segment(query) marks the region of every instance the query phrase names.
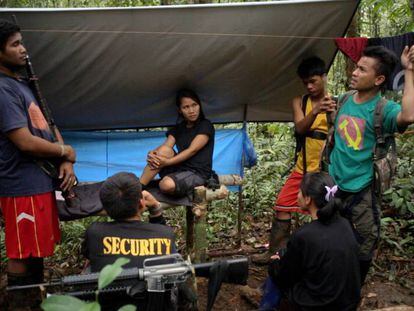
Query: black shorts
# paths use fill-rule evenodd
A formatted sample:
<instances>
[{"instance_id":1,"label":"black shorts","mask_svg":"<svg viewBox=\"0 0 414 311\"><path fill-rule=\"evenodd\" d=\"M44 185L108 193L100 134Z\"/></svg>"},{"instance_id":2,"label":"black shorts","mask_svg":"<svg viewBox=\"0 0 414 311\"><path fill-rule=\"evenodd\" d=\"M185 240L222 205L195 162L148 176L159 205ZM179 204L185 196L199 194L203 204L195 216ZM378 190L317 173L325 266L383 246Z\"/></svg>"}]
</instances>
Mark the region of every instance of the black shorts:
<instances>
[{"instance_id":1,"label":"black shorts","mask_svg":"<svg viewBox=\"0 0 414 311\"><path fill-rule=\"evenodd\" d=\"M194 187L201 186L205 184L205 179L195 173L191 171L177 171L160 173L160 177L163 178L167 176L173 180L175 184L175 188L174 195L180 196L184 196L188 194L192 194Z\"/></svg>"}]
</instances>

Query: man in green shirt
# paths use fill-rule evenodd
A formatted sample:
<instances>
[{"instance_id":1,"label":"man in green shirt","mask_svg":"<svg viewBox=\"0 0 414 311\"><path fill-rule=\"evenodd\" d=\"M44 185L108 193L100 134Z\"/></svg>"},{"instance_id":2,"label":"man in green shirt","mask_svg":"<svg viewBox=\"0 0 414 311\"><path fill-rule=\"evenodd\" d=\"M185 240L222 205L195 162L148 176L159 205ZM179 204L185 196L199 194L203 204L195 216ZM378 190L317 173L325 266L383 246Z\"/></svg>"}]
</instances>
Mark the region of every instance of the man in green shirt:
<instances>
[{"instance_id":1,"label":"man in green shirt","mask_svg":"<svg viewBox=\"0 0 414 311\"><path fill-rule=\"evenodd\" d=\"M360 245L359 259L360 263L361 281L364 281L372 261L373 255L378 242L380 225L379 208L372 191L373 177L373 147L375 143L374 120L374 110L381 97L381 91L385 85L394 69L398 59L392 52L381 46L372 46L365 49L352 74L351 86L356 92L346 100L338 112L335 122L334 146L330 158L329 172L339 187L340 191L337 195L343 200L345 214L353 225L356 237ZM402 132L409 124L414 123L414 46L405 48L401 56L401 62L405 70L404 93L401 106L392 101L388 101L384 108L382 124L385 133Z\"/></svg>"}]
</instances>

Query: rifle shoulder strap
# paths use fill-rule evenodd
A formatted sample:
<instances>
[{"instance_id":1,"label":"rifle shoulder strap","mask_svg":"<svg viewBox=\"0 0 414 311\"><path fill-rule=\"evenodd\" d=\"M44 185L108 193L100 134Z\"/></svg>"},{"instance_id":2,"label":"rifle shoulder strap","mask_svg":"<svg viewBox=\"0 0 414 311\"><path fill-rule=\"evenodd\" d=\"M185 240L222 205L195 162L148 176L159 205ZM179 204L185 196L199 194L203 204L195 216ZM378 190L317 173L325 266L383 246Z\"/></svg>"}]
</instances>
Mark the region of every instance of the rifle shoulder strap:
<instances>
[{"instance_id":1,"label":"rifle shoulder strap","mask_svg":"<svg viewBox=\"0 0 414 311\"><path fill-rule=\"evenodd\" d=\"M338 98L336 109L331 115L331 124L327 124L330 126L334 126L336 119L337 115L342 107L350 97L354 95L357 92L354 90L346 92L343 96L342 96Z\"/></svg>"},{"instance_id":2,"label":"rifle shoulder strap","mask_svg":"<svg viewBox=\"0 0 414 311\"><path fill-rule=\"evenodd\" d=\"M325 148L323 154L323 160L321 160L327 164L330 164L330 154L334 146L335 141L334 143L335 124L337 116L340 110L347 100L357 92L353 90L345 93L343 96L339 97L337 103L335 111L334 111L327 115L328 126L328 130Z\"/></svg>"}]
</instances>

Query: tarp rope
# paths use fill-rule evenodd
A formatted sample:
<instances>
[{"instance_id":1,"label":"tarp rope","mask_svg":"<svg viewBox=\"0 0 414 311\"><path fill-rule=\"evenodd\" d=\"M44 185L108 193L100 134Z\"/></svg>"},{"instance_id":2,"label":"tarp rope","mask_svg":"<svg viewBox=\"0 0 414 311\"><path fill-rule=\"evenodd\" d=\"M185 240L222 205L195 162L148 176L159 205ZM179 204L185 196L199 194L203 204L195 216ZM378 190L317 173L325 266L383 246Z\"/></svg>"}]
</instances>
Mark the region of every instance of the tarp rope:
<instances>
[{"instance_id":1,"label":"tarp rope","mask_svg":"<svg viewBox=\"0 0 414 311\"><path fill-rule=\"evenodd\" d=\"M159 32L137 31L125 31L103 30L78 30L46 29L26 29L22 32L38 32L61 33L83 33L122 34L139 34L146 35L150 34L157 35L185 36L212 36L235 37L248 37L271 38L280 38L303 39L331 40L334 40L338 37L304 36L277 35L255 34L241 34L219 33L199 33L177 32Z\"/></svg>"}]
</instances>

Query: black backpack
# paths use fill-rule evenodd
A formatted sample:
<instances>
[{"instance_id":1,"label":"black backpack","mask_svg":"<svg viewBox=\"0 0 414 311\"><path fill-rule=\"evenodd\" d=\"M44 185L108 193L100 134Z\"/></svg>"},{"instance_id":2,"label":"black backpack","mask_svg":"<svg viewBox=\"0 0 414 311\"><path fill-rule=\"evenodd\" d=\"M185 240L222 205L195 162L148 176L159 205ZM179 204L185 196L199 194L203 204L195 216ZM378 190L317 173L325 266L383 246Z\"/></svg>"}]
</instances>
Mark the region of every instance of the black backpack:
<instances>
[{"instance_id":1,"label":"black backpack","mask_svg":"<svg viewBox=\"0 0 414 311\"><path fill-rule=\"evenodd\" d=\"M395 138L394 134L384 134L383 127L383 114L384 108L387 102L385 98L381 97L375 106L374 115L374 121L375 143L373 149L373 168L374 172L373 185L373 189L377 198L381 199L383 193L387 190L391 188L392 179L395 176L397 164L397 158ZM336 111L332 113L328 118L328 132L326 145L323 152L321 167L327 171L327 168L330 163L329 160L330 154L334 146L334 125L338 112L347 100L357 92L355 91L349 91L339 98Z\"/></svg>"}]
</instances>

